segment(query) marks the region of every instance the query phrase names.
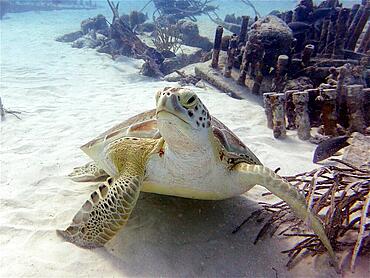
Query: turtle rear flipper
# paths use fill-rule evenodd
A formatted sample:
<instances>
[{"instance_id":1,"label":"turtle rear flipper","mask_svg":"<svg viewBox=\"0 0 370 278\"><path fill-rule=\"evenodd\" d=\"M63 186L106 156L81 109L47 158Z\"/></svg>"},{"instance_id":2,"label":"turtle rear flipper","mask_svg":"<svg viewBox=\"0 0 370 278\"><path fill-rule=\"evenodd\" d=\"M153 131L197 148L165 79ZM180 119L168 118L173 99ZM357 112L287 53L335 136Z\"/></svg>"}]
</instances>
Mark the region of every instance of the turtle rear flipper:
<instances>
[{"instance_id":1,"label":"turtle rear flipper","mask_svg":"<svg viewBox=\"0 0 370 278\"><path fill-rule=\"evenodd\" d=\"M90 162L85 165L80 167L78 167L74 168L73 171L67 176L70 178L74 181L79 182L84 182L101 180L105 180L108 176L108 174L103 170L97 166L95 162Z\"/></svg>"},{"instance_id":2,"label":"turtle rear flipper","mask_svg":"<svg viewBox=\"0 0 370 278\"><path fill-rule=\"evenodd\" d=\"M72 223L65 231L57 230L58 234L68 241L84 248L91 248L102 247L108 241L126 224L139 196L140 190L142 183L143 177L138 175L131 175L123 172L118 178L108 178L107 181L100 185L98 189L92 193L89 199L84 204L74 217Z\"/></svg>"},{"instance_id":3,"label":"turtle rear flipper","mask_svg":"<svg viewBox=\"0 0 370 278\"><path fill-rule=\"evenodd\" d=\"M305 198L302 194L300 194L296 188L276 174L275 172L261 165L255 165L244 163L240 163L235 166L233 170L237 171L240 174L239 179L248 186L252 186L257 184L264 187L288 204L296 216L305 221L318 237L327 250L333 263L337 270L339 269L334 251L328 238L325 232L324 226L319 218L311 212L307 206Z\"/></svg>"}]
</instances>

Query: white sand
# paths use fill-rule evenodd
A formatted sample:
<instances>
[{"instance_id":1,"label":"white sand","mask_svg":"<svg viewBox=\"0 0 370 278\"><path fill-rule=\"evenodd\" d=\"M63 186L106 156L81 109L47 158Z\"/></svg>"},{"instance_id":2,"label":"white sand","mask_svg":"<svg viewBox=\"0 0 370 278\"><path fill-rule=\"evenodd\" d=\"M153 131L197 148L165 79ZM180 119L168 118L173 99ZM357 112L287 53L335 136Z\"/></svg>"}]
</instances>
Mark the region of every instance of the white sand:
<instances>
[{"instance_id":1,"label":"white sand","mask_svg":"<svg viewBox=\"0 0 370 278\"><path fill-rule=\"evenodd\" d=\"M261 241L255 246L252 242L260 228L252 223L233 236L230 232L253 211L256 205L256 198L260 198L262 190L258 188L238 198L217 202L198 201L148 194L142 194L127 228L120 233L103 249L85 250L63 241L56 235L55 230L65 228L81 205L95 188L97 184L72 182L66 176L73 168L90 160L79 150L79 146L115 124L137 113L154 107L154 92L168 84L137 75L141 61L123 58L118 63L92 50L73 49L67 44L58 43L52 40L59 34L73 30L72 26L78 26L81 17L70 16L71 26L60 26L66 22L56 13L27 14L15 15L1 23L2 30L1 59L1 97L6 108L23 111L21 121L9 114L1 126L0 255L0 277L64 277L87 276L96 277L149 276L176 277L180 276L233 277L275 277L275 269L280 277L336 276L333 269L303 262L288 273L285 267L288 258L279 252L289 247L288 242L274 238ZM295 134L290 133L288 139L281 141L273 139L271 130L267 129L262 107L254 102L236 100L209 88L205 90L195 89L212 114L229 126L255 153L270 168L281 167L282 174L291 174L312 169L311 157L314 146L298 140ZM13 34L22 27L24 31Z\"/></svg>"}]
</instances>

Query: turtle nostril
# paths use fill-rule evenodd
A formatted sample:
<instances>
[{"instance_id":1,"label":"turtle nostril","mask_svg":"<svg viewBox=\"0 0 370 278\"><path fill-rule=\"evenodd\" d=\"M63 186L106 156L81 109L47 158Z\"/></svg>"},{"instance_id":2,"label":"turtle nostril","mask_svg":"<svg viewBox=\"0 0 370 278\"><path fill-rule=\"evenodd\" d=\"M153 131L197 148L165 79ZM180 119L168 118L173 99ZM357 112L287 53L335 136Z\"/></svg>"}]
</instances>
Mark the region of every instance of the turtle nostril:
<instances>
[{"instance_id":1,"label":"turtle nostril","mask_svg":"<svg viewBox=\"0 0 370 278\"><path fill-rule=\"evenodd\" d=\"M170 96L170 94L171 93L167 92L167 96Z\"/></svg>"}]
</instances>

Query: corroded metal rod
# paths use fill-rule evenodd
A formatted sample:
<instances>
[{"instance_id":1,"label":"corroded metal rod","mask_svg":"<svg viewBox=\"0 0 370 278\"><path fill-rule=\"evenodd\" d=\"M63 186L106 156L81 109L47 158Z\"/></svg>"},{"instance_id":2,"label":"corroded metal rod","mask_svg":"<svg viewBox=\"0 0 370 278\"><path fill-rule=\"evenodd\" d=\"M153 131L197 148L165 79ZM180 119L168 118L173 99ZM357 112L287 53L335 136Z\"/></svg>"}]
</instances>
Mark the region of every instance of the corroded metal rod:
<instances>
[{"instance_id":1,"label":"corroded metal rod","mask_svg":"<svg viewBox=\"0 0 370 278\"><path fill-rule=\"evenodd\" d=\"M297 127L297 132L299 139L303 140L307 140L311 138L310 129L310 122L308 112L308 106L309 96L308 92L295 92L297 93L293 93L293 101L295 106L295 110L296 116L295 123Z\"/></svg>"},{"instance_id":2,"label":"corroded metal rod","mask_svg":"<svg viewBox=\"0 0 370 278\"><path fill-rule=\"evenodd\" d=\"M313 89L308 89L304 91L308 93L309 100L308 101L308 111L310 122L310 126L313 127L317 127L319 126L321 122L320 120L321 106L319 101L317 101L317 97L320 95L320 91L317 87Z\"/></svg>"},{"instance_id":3,"label":"corroded metal rod","mask_svg":"<svg viewBox=\"0 0 370 278\"><path fill-rule=\"evenodd\" d=\"M347 106L347 110L349 121L349 128L350 132L361 132L361 134L364 130L365 124L363 110L363 85L347 85L346 88Z\"/></svg>"},{"instance_id":4,"label":"corroded metal rod","mask_svg":"<svg viewBox=\"0 0 370 278\"><path fill-rule=\"evenodd\" d=\"M237 82L240 85L245 86L245 82L247 73L249 68L248 51L248 41L244 47L244 50L242 59L242 63L241 63L239 76Z\"/></svg>"},{"instance_id":5,"label":"corroded metal rod","mask_svg":"<svg viewBox=\"0 0 370 278\"><path fill-rule=\"evenodd\" d=\"M357 12L360 7L360 4L354 4L352 7L348 20L346 25L348 30L349 26L350 27L353 20Z\"/></svg>"},{"instance_id":6,"label":"corroded metal rod","mask_svg":"<svg viewBox=\"0 0 370 278\"><path fill-rule=\"evenodd\" d=\"M253 85L252 89L252 93L257 95L259 93L261 85L262 85L263 77L262 70L263 66L262 61L256 63L254 68L255 70L255 76Z\"/></svg>"},{"instance_id":7,"label":"corroded metal rod","mask_svg":"<svg viewBox=\"0 0 370 278\"><path fill-rule=\"evenodd\" d=\"M237 38L236 34L233 34L233 36L231 38L227 54L228 54L227 61L227 62L224 68L224 76L228 78L231 77L231 73L233 66L235 53L237 49Z\"/></svg>"},{"instance_id":8,"label":"corroded metal rod","mask_svg":"<svg viewBox=\"0 0 370 278\"><path fill-rule=\"evenodd\" d=\"M219 56L221 48L222 36L223 32L223 28L222 26L218 26L216 30L214 42L213 53L212 57L212 61L211 66L216 69L218 68Z\"/></svg>"}]
</instances>

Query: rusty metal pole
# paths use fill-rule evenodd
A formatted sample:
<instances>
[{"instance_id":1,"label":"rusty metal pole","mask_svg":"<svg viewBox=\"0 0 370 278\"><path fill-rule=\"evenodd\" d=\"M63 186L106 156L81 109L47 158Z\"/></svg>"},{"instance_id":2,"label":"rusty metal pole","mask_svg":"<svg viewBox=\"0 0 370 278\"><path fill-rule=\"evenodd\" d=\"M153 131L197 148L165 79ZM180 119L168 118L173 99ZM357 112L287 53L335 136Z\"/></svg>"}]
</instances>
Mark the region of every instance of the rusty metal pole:
<instances>
[{"instance_id":1,"label":"rusty metal pole","mask_svg":"<svg viewBox=\"0 0 370 278\"><path fill-rule=\"evenodd\" d=\"M222 26L218 26L216 30L214 42L213 53L212 57L212 61L211 66L216 69L218 68L219 56L221 48L222 36L223 32L223 28Z\"/></svg>"},{"instance_id":2,"label":"rusty metal pole","mask_svg":"<svg viewBox=\"0 0 370 278\"><path fill-rule=\"evenodd\" d=\"M280 93L281 91L282 93L285 83L285 76L287 71L287 67L289 62L289 57L286 55L279 55L277 61L275 75L273 81L272 90L273 90Z\"/></svg>"},{"instance_id":3,"label":"rusty metal pole","mask_svg":"<svg viewBox=\"0 0 370 278\"><path fill-rule=\"evenodd\" d=\"M315 89L308 89L304 91L308 93L309 100L308 101L308 111L310 122L310 126L313 127L318 127L321 123L320 118L321 108L321 104L318 100L317 102L317 98L320 94L320 90L317 88L313 88Z\"/></svg>"}]
</instances>

